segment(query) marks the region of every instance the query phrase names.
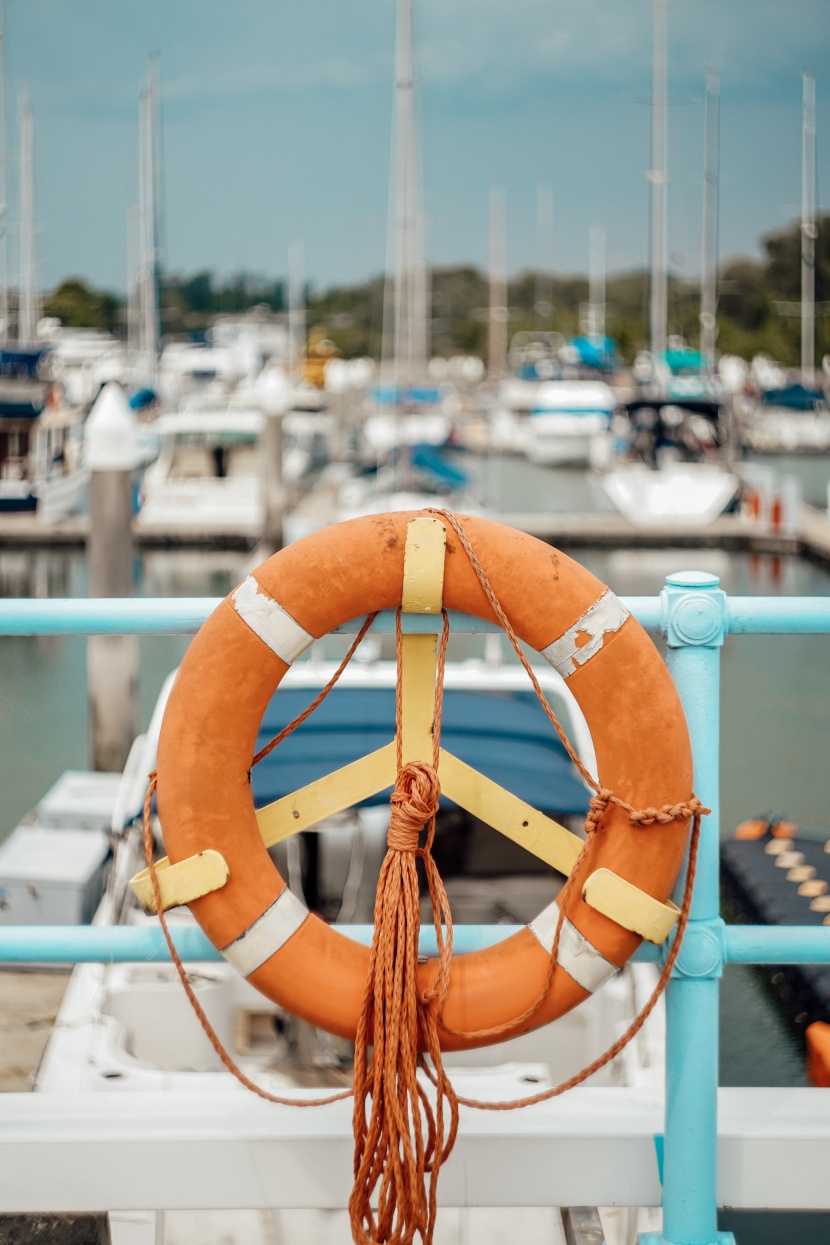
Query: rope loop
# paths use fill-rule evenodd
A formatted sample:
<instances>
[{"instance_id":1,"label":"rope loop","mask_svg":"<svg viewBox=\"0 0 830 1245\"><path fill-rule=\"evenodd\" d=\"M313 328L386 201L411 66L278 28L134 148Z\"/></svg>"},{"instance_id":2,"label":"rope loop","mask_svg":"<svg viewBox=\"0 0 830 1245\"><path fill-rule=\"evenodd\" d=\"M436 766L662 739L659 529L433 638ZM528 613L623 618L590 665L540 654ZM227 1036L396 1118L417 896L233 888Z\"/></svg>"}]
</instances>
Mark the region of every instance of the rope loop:
<instances>
[{"instance_id":1,"label":"rope loop","mask_svg":"<svg viewBox=\"0 0 830 1245\"><path fill-rule=\"evenodd\" d=\"M603 787L589 800L589 809L586 819L585 826L586 836L598 829L609 804L613 798L613 793L610 789Z\"/></svg>"},{"instance_id":2,"label":"rope loop","mask_svg":"<svg viewBox=\"0 0 830 1245\"><path fill-rule=\"evenodd\" d=\"M391 814L387 843L390 850L413 853L418 850L420 834L426 824L434 818L437 812L440 793L440 782L433 766L421 761L413 761L402 767L398 773L395 788L390 798Z\"/></svg>"},{"instance_id":3,"label":"rope loop","mask_svg":"<svg viewBox=\"0 0 830 1245\"><path fill-rule=\"evenodd\" d=\"M676 820L694 818L709 814L711 810L703 805L694 794L688 801L672 804L663 805L659 809L651 807L640 810L630 809L629 814L629 820L632 825L648 826L655 823L662 824L668 824Z\"/></svg>"}]
</instances>

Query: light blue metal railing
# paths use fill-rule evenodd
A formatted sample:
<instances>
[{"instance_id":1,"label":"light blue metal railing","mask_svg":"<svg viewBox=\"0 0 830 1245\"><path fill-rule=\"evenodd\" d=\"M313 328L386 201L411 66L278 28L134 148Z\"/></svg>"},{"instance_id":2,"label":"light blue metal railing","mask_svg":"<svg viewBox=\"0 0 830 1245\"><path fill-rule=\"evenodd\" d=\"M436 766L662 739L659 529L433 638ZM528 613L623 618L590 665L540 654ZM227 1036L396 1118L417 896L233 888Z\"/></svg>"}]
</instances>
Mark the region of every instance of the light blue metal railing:
<instances>
[{"instance_id":1,"label":"light blue metal railing","mask_svg":"<svg viewBox=\"0 0 830 1245\"><path fill-rule=\"evenodd\" d=\"M670 576L659 598L624 598L626 605L645 627L663 634L668 646L667 660L686 713L694 754L696 794L712 811L703 824L691 919L667 994L666 1100L663 1181L664 1232L641 1237L641 1245L726 1245L732 1234L717 1233L716 1194L719 979L725 964L830 963L830 928L726 926L719 915L719 733L720 649L728 634L830 634L830 600L818 598L728 598L711 574L685 573ZM8 600L0 602L0 635L194 633L218 602L213 598L121 600ZM168 954L158 929L84 927L0 928L0 963L141 960L163 958ZM471 950L510 935L509 926L456 927L454 939L457 950ZM174 933L178 949L184 960L206 960L219 955L199 930L187 929ZM478 620L454 615L455 631L492 630ZM437 619L408 615L404 624L415 631L437 628ZM394 615L380 615L375 629L392 630ZM661 950L643 946L637 958L658 959ZM350 927L350 935L368 940L370 927ZM354 633L361 619L340 630Z\"/></svg>"}]
</instances>

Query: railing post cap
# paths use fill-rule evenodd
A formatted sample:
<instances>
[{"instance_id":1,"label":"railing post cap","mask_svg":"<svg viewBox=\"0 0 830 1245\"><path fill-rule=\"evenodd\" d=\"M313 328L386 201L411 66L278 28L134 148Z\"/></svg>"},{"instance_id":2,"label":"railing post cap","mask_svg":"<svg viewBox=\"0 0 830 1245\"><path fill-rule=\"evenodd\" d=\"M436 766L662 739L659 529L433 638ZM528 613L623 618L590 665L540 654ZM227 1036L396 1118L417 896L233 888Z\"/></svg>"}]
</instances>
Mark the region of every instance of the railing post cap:
<instances>
[{"instance_id":1,"label":"railing post cap","mask_svg":"<svg viewBox=\"0 0 830 1245\"><path fill-rule=\"evenodd\" d=\"M723 644L728 628L727 602L725 593L719 588L719 577L703 571L684 571L670 574L661 593L662 609L662 631L670 647L718 647Z\"/></svg>"},{"instance_id":2,"label":"railing post cap","mask_svg":"<svg viewBox=\"0 0 830 1245\"><path fill-rule=\"evenodd\" d=\"M669 587L684 589L694 588L714 590L719 586L720 580L717 575L702 571L689 570L674 572L666 576L666 582Z\"/></svg>"}]
</instances>

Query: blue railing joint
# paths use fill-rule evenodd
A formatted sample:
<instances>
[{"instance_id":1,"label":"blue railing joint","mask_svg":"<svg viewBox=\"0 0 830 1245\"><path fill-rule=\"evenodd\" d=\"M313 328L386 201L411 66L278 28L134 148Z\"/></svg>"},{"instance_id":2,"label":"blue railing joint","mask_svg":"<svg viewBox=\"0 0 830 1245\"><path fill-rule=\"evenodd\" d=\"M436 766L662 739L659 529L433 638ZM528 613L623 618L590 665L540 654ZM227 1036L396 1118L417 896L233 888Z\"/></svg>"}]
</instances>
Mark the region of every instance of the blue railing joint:
<instances>
[{"instance_id":1,"label":"blue railing joint","mask_svg":"<svg viewBox=\"0 0 830 1245\"><path fill-rule=\"evenodd\" d=\"M679 572L668 576L661 593L662 620L661 631L670 647L677 648L690 646L707 647L722 647L728 631L728 605L726 593L718 587L719 577L703 572Z\"/></svg>"},{"instance_id":2,"label":"blue railing joint","mask_svg":"<svg viewBox=\"0 0 830 1245\"><path fill-rule=\"evenodd\" d=\"M690 979L707 980L717 979L721 977L727 957L725 922L719 917L709 919L689 920L680 951L672 972L673 977Z\"/></svg>"}]
</instances>

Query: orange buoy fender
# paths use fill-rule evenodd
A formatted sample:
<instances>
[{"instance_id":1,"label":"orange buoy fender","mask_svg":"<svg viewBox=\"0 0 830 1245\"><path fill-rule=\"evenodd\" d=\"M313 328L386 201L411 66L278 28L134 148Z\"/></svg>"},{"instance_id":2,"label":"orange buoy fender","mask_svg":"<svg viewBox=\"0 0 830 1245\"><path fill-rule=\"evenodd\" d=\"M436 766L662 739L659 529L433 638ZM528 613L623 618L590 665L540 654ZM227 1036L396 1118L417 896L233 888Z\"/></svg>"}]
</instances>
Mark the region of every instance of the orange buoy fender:
<instances>
[{"instance_id":1,"label":"orange buoy fender","mask_svg":"<svg viewBox=\"0 0 830 1245\"><path fill-rule=\"evenodd\" d=\"M820 1088L830 1088L830 1024L823 1022L814 1022L807 1027L805 1033L807 1045L807 1069L809 1077L813 1085Z\"/></svg>"},{"instance_id":2,"label":"orange buoy fender","mask_svg":"<svg viewBox=\"0 0 830 1245\"><path fill-rule=\"evenodd\" d=\"M348 620L401 605L406 528L418 511L365 517L333 526L290 545L266 561L217 608L194 639L177 674L164 717L158 753L158 805L167 852L173 863L209 848L222 852L231 876L225 887L189 905L209 939L266 996L312 1024L353 1039L367 977L368 950L313 915L289 892L266 851L257 827L249 776L257 733L267 704L290 665L310 643ZM460 520L517 635L562 672L585 715L593 737L601 783L636 808L676 803L692 796L691 745L680 702L663 660L644 631L600 581L562 553L526 534L493 522L465 516ZM610 805L568 901L555 971L547 996L532 1018L500 1035L505 1038L554 1019L585 999L629 957L641 939L587 905L582 896L583 881L597 868L608 868L662 902L668 898L680 867L688 832L688 821L632 826L625 811ZM545 982L558 912L555 901L529 925L495 947L455 957L444 1015L452 1030L474 1031L505 1024L528 1008ZM448 524L443 600L446 608L494 621L491 608L455 532ZM449 1050L483 1043L442 1031L442 1046ZM432 960L418 968L424 990L430 986L438 963Z\"/></svg>"}]
</instances>

